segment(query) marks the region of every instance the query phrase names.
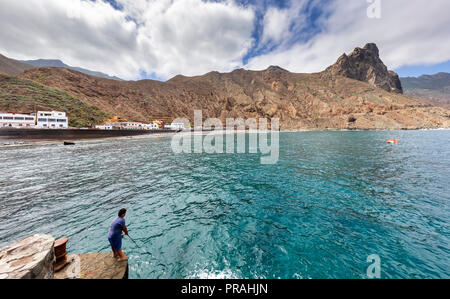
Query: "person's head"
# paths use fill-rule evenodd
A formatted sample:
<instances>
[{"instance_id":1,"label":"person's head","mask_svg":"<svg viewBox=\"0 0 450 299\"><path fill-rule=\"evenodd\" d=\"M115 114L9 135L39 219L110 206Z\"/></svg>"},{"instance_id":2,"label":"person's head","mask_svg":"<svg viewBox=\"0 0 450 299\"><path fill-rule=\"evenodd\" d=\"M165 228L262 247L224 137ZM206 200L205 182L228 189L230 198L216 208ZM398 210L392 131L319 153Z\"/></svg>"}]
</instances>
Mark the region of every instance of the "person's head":
<instances>
[{"instance_id":1,"label":"person's head","mask_svg":"<svg viewBox=\"0 0 450 299\"><path fill-rule=\"evenodd\" d=\"M127 210L124 208L120 210L118 214L118 216L124 218L126 215Z\"/></svg>"}]
</instances>

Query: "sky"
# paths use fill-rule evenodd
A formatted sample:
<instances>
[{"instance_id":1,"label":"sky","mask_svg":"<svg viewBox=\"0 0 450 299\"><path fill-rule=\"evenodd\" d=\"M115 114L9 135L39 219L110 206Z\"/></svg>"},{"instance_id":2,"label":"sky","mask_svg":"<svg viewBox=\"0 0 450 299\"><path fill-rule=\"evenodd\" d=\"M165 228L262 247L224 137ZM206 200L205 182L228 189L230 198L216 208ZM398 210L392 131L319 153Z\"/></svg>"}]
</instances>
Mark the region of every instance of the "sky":
<instances>
[{"instance_id":1,"label":"sky","mask_svg":"<svg viewBox=\"0 0 450 299\"><path fill-rule=\"evenodd\" d=\"M274 64L293 72L305 73L322 71L344 53L349 53L356 47L363 47L366 43L373 42L379 46L381 58L389 68L398 72L400 76L415 76L440 72L450 72L450 1L444 0L208 0L0 0L0 53L11 58L24 60L35 59L59 59L69 65L102 72L128 80L153 79L164 81L179 74L187 76L201 75L211 71L229 72L238 68L261 70Z\"/></svg>"}]
</instances>

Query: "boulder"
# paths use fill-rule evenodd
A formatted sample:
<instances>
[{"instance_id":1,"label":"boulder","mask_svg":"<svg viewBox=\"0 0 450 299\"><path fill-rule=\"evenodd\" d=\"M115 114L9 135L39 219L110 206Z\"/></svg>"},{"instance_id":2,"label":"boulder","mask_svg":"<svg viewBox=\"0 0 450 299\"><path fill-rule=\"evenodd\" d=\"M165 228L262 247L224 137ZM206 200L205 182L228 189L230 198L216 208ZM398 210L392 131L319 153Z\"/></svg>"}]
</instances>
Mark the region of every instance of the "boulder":
<instances>
[{"instance_id":1,"label":"boulder","mask_svg":"<svg viewBox=\"0 0 450 299\"><path fill-rule=\"evenodd\" d=\"M54 273L54 260L55 262L54 245L55 239L49 235L34 235L4 248L0 250L0 279L53 279Z\"/></svg>"}]
</instances>

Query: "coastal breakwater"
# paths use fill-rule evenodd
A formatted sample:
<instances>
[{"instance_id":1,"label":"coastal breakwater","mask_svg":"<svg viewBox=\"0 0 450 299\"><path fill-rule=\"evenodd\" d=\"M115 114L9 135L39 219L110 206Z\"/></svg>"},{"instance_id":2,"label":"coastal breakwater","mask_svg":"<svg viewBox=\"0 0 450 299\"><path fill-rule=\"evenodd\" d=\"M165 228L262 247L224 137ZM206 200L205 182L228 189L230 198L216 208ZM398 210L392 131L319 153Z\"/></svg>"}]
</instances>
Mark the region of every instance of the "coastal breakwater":
<instances>
[{"instance_id":1,"label":"coastal breakwater","mask_svg":"<svg viewBox=\"0 0 450 299\"><path fill-rule=\"evenodd\" d=\"M97 130L67 129L0 129L0 139L13 140L32 140L36 141L41 140L71 140L94 139L108 138L127 137L171 133L176 132L172 130Z\"/></svg>"}]
</instances>

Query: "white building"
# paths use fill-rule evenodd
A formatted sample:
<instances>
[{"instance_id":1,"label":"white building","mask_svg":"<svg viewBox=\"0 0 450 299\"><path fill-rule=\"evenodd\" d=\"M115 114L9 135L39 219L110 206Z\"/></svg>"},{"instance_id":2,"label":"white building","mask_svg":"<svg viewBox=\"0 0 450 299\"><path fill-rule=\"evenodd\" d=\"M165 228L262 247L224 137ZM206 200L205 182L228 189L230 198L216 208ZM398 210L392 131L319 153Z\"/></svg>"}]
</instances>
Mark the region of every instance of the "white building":
<instances>
[{"instance_id":1,"label":"white building","mask_svg":"<svg viewBox=\"0 0 450 299\"><path fill-rule=\"evenodd\" d=\"M46 111L38 111L37 116L36 128L43 129L67 129L68 127L68 119L65 112L51 111L50 112Z\"/></svg>"},{"instance_id":2,"label":"white building","mask_svg":"<svg viewBox=\"0 0 450 299\"><path fill-rule=\"evenodd\" d=\"M129 130L144 130L144 125L143 123L135 122L128 122L124 124L124 129Z\"/></svg>"},{"instance_id":3,"label":"white building","mask_svg":"<svg viewBox=\"0 0 450 299\"><path fill-rule=\"evenodd\" d=\"M166 124L165 129L172 130L184 130L185 128L185 124L183 123L172 123L171 125L167 125Z\"/></svg>"},{"instance_id":4,"label":"white building","mask_svg":"<svg viewBox=\"0 0 450 299\"><path fill-rule=\"evenodd\" d=\"M145 124L144 127L146 130L158 130L159 128L160 127L156 124Z\"/></svg>"},{"instance_id":5,"label":"white building","mask_svg":"<svg viewBox=\"0 0 450 299\"><path fill-rule=\"evenodd\" d=\"M0 128L4 128L8 127L13 128L34 128L35 126L35 116L33 115L24 114L8 113L0 113Z\"/></svg>"},{"instance_id":6,"label":"white building","mask_svg":"<svg viewBox=\"0 0 450 299\"><path fill-rule=\"evenodd\" d=\"M106 124L96 126L96 129L105 130L158 130L159 128L158 124L147 124L136 122L120 122L118 123L104 123Z\"/></svg>"},{"instance_id":7,"label":"white building","mask_svg":"<svg viewBox=\"0 0 450 299\"><path fill-rule=\"evenodd\" d=\"M103 130L113 130L113 126L109 125L98 125L97 124L96 129Z\"/></svg>"}]
</instances>

